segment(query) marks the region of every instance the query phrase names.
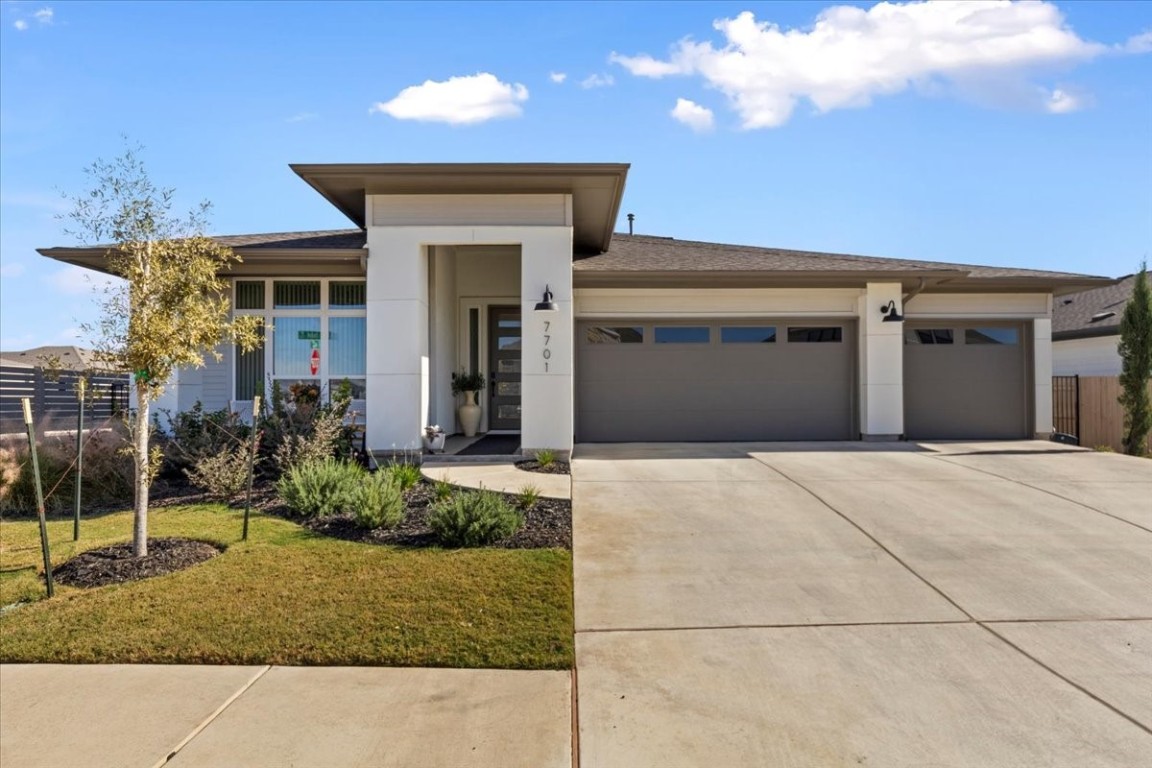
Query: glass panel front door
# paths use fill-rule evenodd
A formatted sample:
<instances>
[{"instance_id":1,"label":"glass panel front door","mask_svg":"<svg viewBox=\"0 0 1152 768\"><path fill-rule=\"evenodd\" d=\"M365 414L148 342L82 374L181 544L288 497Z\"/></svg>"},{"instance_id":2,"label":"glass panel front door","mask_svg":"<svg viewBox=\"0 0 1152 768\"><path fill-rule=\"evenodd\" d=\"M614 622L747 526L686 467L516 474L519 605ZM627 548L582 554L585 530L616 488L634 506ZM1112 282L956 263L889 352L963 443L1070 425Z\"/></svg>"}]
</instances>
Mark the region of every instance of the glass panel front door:
<instances>
[{"instance_id":1,"label":"glass panel front door","mask_svg":"<svg viewBox=\"0 0 1152 768\"><path fill-rule=\"evenodd\" d=\"M520 378L522 341L521 311L519 307L489 307L489 367L490 377L488 390L489 430L519 430L521 426L521 413Z\"/></svg>"}]
</instances>

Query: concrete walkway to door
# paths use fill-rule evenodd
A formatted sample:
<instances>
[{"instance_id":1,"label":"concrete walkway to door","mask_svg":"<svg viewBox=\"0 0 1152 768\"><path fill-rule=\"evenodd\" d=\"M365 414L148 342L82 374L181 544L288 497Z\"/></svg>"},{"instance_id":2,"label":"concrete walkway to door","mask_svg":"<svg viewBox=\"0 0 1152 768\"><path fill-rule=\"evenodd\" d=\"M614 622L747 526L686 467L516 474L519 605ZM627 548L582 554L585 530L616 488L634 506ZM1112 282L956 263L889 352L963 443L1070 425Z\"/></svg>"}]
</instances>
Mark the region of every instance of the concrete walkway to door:
<instances>
[{"instance_id":1,"label":"concrete walkway to door","mask_svg":"<svg viewBox=\"0 0 1152 768\"><path fill-rule=\"evenodd\" d=\"M690 444L577 446L573 467L575 604L580 765L605 765L972 766L1014 765L1129 766L1144 764L1152 751L1152 506L1152 462L1037 442L971 444Z\"/></svg>"}]
</instances>

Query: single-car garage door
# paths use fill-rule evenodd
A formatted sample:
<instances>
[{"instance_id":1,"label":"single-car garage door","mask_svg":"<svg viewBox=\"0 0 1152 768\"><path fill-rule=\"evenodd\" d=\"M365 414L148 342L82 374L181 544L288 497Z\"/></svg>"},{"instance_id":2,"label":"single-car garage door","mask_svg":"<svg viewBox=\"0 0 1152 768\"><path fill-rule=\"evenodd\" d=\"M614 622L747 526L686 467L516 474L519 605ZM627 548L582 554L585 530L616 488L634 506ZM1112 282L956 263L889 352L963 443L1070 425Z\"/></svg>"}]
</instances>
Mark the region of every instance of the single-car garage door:
<instances>
[{"instance_id":1,"label":"single-car garage door","mask_svg":"<svg viewBox=\"0 0 1152 768\"><path fill-rule=\"evenodd\" d=\"M852 321L717 320L673 322L654 320L580 322L577 329L577 440L589 442L662 441L838 440L854 438L853 411L855 327Z\"/></svg>"},{"instance_id":2,"label":"single-car garage door","mask_svg":"<svg viewBox=\"0 0 1152 768\"><path fill-rule=\"evenodd\" d=\"M909 439L1007 439L1027 437L1029 432L1028 403L1028 348L1025 324L1014 323L934 321L930 323L906 322L904 345L905 432Z\"/></svg>"}]
</instances>

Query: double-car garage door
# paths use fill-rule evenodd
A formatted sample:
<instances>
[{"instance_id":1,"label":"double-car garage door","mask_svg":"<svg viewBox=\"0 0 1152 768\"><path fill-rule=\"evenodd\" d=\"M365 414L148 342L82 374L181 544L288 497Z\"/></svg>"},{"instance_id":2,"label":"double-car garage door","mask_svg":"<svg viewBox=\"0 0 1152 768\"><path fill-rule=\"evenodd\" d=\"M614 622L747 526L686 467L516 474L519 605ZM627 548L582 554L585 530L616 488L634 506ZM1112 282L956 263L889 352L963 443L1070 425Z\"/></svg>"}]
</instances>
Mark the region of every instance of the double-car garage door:
<instances>
[{"instance_id":1,"label":"double-car garage door","mask_svg":"<svg viewBox=\"0 0 1152 768\"><path fill-rule=\"evenodd\" d=\"M583 321L577 327L577 440L588 442L649 441L748 441L851 440L859 436L854 394L856 389L856 324L848 320L720 320L665 321L664 320ZM941 321L904 324L904 428L908 439L988 439L1025 437L1029 431L1026 326L1019 323L969 323Z\"/></svg>"},{"instance_id":2,"label":"double-car garage door","mask_svg":"<svg viewBox=\"0 0 1152 768\"><path fill-rule=\"evenodd\" d=\"M855 325L852 321L777 320L758 322L735 320L698 320L682 322L628 320L617 322L582 322L577 328L577 440L590 442L649 441L844 440L854 436L853 408Z\"/></svg>"}]
</instances>

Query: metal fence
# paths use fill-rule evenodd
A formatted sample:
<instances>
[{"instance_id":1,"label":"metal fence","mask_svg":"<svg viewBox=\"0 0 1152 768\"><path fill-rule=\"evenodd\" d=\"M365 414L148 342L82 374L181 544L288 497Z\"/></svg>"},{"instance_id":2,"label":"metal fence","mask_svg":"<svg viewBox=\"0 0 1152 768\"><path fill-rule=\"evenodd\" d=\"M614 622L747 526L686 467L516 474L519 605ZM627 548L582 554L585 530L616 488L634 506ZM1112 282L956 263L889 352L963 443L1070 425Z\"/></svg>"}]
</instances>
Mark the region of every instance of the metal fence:
<instances>
[{"instance_id":1,"label":"metal fence","mask_svg":"<svg viewBox=\"0 0 1152 768\"><path fill-rule=\"evenodd\" d=\"M0 366L0 433L23 432L24 426L21 398L27 397L31 399L33 415L37 428L45 430L74 429L77 421L78 402L77 395L78 383L81 373L76 371L62 371L46 374L43 368L26 368L11 366ZM123 374L101 374L88 376L86 400L85 421L94 425L120 414L128 407L129 377Z\"/></svg>"}]
</instances>

